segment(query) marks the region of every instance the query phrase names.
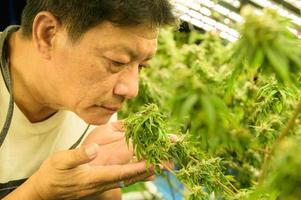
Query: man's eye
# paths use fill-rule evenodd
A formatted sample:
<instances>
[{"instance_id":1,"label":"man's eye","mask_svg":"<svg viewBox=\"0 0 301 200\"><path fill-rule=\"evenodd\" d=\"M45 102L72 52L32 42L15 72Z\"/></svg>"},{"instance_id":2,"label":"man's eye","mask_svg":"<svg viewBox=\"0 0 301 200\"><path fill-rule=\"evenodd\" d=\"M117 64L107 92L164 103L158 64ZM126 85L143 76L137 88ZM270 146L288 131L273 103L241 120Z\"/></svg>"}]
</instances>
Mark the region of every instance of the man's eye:
<instances>
[{"instance_id":1,"label":"man's eye","mask_svg":"<svg viewBox=\"0 0 301 200\"><path fill-rule=\"evenodd\" d=\"M116 61L111 61L113 65L117 67L121 67L127 64L125 63L124 63Z\"/></svg>"}]
</instances>

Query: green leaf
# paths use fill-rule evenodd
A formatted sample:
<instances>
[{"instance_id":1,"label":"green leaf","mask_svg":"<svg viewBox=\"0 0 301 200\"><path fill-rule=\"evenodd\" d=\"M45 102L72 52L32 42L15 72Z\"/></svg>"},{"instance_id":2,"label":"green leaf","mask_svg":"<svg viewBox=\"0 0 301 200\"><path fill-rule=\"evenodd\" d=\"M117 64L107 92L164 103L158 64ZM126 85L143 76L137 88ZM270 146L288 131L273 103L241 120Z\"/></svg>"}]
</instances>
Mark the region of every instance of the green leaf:
<instances>
[{"instance_id":1,"label":"green leaf","mask_svg":"<svg viewBox=\"0 0 301 200\"><path fill-rule=\"evenodd\" d=\"M249 65L250 69L248 70L249 72L249 78L252 79L253 79L258 70L262 65L264 60L264 53L262 49L261 48L257 48L253 58L252 58L250 62L250 67Z\"/></svg>"},{"instance_id":2,"label":"green leaf","mask_svg":"<svg viewBox=\"0 0 301 200\"><path fill-rule=\"evenodd\" d=\"M203 119L205 120L208 126L210 134L211 133L213 133L215 129L216 119L216 114L215 109L211 101L211 98L208 96L201 96L202 106L204 113Z\"/></svg>"},{"instance_id":3,"label":"green leaf","mask_svg":"<svg viewBox=\"0 0 301 200\"><path fill-rule=\"evenodd\" d=\"M290 83L289 68L289 64L286 56L284 55L279 54L278 52L274 51L267 46L265 46L265 52L270 63L270 65L274 70L274 71L278 78L279 77L281 82L288 83L286 84Z\"/></svg>"},{"instance_id":4,"label":"green leaf","mask_svg":"<svg viewBox=\"0 0 301 200\"><path fill-rule=\"evenodd\" d=\"M179 114L183 117L188 115L187 114L191 113L192 110L199 98L199 94L191 94L191 95L186 97L186 99L183 103L181 107L181 114Z\"/></svg>"}]
</instances>

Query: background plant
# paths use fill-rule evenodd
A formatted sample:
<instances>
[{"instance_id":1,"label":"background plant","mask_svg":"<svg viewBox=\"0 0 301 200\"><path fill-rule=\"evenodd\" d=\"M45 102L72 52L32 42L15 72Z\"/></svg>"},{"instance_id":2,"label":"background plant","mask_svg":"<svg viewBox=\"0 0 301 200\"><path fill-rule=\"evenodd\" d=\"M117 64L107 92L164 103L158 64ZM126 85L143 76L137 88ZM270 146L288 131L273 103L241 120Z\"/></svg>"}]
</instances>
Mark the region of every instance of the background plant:
<instances>
[{"instance_id":1,"label":"background plant","mask_svg":"<svg viewBox=\"0 0 301 200\"><path fill-rule=\"evenodd\" d=\"M300 86L301 41L288 30L292 25L290 21L279 16L273 11L267 10L261 15L256 14L249 8L245 8L242 13L245 19L245 23L237 26L241 35L240 39L232 44L228 44L223 41L214 33L207 33L203 35L193 32L187 35L171 29L162 30L159 40L158 53L154 59L151 67L142 71L142 77L140 87L141 94L136 100L128 102L123 113L124 118L129 113L139 111L143 105L152 102L157 104L164 115L168 116L170 126L177 127L181 124L180 132L185 133L185 140L189 145L185 146L208 159L201 168L209 170L207 177L198 181L199 192L196 197L192 194L189 198L200 199L218 198L227 199L298 199L300 187L296 173L300 168L298 154L301 129L299 122L300 104L298 106ZM214 186L210 180L217 180L222 182L223 177L233 177L229 180L237 190L232 190L236 193L229 196L226 191ZM219 171L223 176L216 176L217 172L210 164L209 159L214 160ZM137 130L137 134L144 134Z\"/></svg>"}]
</instances>

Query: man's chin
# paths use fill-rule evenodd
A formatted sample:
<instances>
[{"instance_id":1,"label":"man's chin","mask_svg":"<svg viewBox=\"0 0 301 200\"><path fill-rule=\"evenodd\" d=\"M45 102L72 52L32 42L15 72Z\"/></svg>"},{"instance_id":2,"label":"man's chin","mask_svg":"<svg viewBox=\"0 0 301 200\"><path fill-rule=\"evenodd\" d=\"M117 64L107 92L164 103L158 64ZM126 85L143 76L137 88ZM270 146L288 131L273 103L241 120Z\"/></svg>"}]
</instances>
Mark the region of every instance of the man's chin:
<instances>
[{"instance_id":1,"label":"man's chin","mask_svg":"<svg viewBox=\"0 0 301 200\"><path fill-rule=\"evenodd\" d=\"M98 115L94 116L78 116L82 119L87 123L91 125L97 125L95 126L105 124L109 122L113 115L114 114L107 114L105 115L101 115L103 116Z\"/></svg>"}]
</instances>

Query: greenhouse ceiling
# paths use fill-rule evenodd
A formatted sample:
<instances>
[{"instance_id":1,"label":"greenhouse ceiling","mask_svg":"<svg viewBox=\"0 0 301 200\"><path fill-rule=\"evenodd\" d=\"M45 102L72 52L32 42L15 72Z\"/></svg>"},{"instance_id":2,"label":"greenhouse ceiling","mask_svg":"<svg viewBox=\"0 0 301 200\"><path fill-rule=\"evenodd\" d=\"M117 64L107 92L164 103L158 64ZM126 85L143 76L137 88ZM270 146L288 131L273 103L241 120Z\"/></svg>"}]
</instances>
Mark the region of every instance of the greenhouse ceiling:
<instances>
[{"instance_id":1,"label":"greenhouse ceiling","mask_svg":"<svg viewBox=\"0 0 301 200\"><path fill-rule=\"evenodd\" d=\"M243 18L241 17L239 13L242 7L246 5L250 5L256 8L256 11L260 13L262 8L272 8L278 11L279 14L292 20L292 22L296 25L297 29L289 29L296 35L300 36L301 28L301 18L300 14L301 6L301 0L273 0L275 1L267 0L201 0L173 0L177 12L179 12L181 20L193 24L193 25L206 31L215 31L219 32L220 36L225 39L231 42L236 41L239 36L238 32L233 28L235 23L243 22Z\"/></svg>"}]
</instances>

